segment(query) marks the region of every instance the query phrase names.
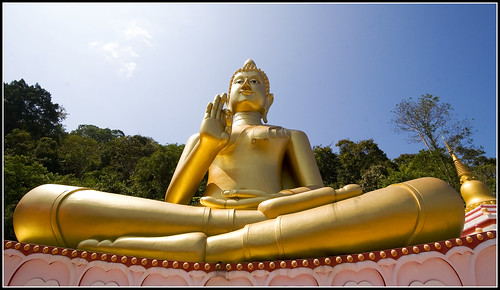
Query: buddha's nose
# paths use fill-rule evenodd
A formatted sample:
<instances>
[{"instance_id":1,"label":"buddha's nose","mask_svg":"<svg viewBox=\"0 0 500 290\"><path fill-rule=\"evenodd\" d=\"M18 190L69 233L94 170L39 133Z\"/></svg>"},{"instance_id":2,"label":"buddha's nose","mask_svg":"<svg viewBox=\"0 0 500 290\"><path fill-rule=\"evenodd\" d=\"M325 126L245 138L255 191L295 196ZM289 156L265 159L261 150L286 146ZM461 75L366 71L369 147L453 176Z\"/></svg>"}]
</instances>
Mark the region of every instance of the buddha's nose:
<instances>
[{"instance_id":1,"label":"buddha's nose","mask_svg":"<svg viewBox=\"0 0 500 290\"><path fill-rule=\"evenodd\" d=\"M240 90L251 91L251 86L249 84L248 79L246 79L243 84L241 88L242 89Z\"/></svg>"}]
</instances>

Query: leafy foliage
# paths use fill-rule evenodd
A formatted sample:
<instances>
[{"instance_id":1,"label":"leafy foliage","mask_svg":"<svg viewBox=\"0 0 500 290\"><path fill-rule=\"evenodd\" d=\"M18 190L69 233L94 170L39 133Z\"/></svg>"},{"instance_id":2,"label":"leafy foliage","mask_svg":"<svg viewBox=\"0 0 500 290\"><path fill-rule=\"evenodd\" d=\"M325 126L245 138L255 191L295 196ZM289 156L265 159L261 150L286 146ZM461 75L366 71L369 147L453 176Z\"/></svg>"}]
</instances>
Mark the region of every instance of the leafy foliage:
<instances>
[{"instance_id":1,"label":"leafy foliage","mask_svg":"<svg viewBox=\"0 0 500 290\"><path fill-rule=\"evenodd\" d=\"M17 204L21 199L23 195L35 187L39 185L51 182L53 175L44 167L39 163L23 155L5 155L4 159L4 238L7 239L15 240L13 228L13 213Z\"/></svg>"},{"instance_id":2,"label":"leafy foliage","mask_svg":"<svg viewBox=\"0 0 500 290\"><path fill-rule=\"evenodd\" d=\"M63 140L61 145L58 150L59 156L61 163L61 173L66 174L73 174L77 177L82 177L84 173L97 168L101 163L98 142L88 137L82 137L74 134L70 134Z\"/></svg>"},{"instance_id":3,"label":"leafy foliage","mask_svg":"<svg viewBox=\"0 0 500 290\"><path fill-rule=\"evenodd\" d=\"M397 167L388 170L388 174L386 178L382 179L380 185L382 188L391 184L398 183L422 177L430 176L442 179L442 180L446 181L458 191L460 188L459 180L452 160L450 156L442 150L432 151L422 150L417 154L404 154L393 160Z\"/></svg>"},{"instance_id":4,"label":"leafy foliage","mask_svg":"<svg viewBox=\"0 0 500 290\"><path fill-rule=\"evenodd\" d=\"M171 144L159 147L159 148L149 156L140 159L136 166L135 170L131 177L133 191L139 193L139 196L146 198L160 200L164 200L165 192L169 185L176 167L178 161L185 146L180 146L176 144Z\"/></svg>"},{"instance_id":5,"label":"leafy foliage","mask_svg":"<svg viewBox=\"0 0 500 290\"><path fill-rule=\"evenodd\" d=\"M4 126L5 134L9 133L16 128L27 131L32 135L34 139L38 139L42 137L51 137L58 140L64 133L61 121L65 119L66 115L64 108L51 102L51 93L40 87L38 83L33 86L28 86L25 81L22 79L18 81L13 81L9 84L4 84Z\"/></svg>"},{"instance_id":6,"label":"leafy foliage","mask_svg":"<svg viewBox=\"0 0 500 290\"><path fill-rule=\"evenodd\" d=\"M323 146L314 146L313 151L320 173L323 179L324 185L332 187L337 187L337 182L340 166L340 162L339 158L337 154L333 152L331 146L321 147Z\"/></svg>"},{"instance_id":7,"label":"leafy foliage","mask_svg":"<svg viewBox=\"0 0 500 290\"><path fill-rule=\"evenodd\" d=\"M336 146L340 148L339 155L340 162L342 167L338 177L338 181L340 185L344 185L353 183L357 183L362 187L365 192L371 190L378 188L379 181L386 173L378 167L373 166L381 166L387 168L395 167L383 151L379 149L377 144L371 139L367 140L363 140L357 143L347 139L344 139L337 142Z\"/></svg>"},{"instance_id":8,"label":"leafy foliage","mask_svg":"<svg viewBox=\"0 0 500 290\"><path fill-rule=\"evenodd\" d=\"M79 125L77 129L70 133L83 137L87 137L92 139L100 143L104 143L109 142L117 138L122 137L126 137L122 130L112 130L108 128L104 129L98 127L94 125L90 125L86 124L87 125Z\"/></svg>"},{"instance_id":9,"label":"leafy foliage","mask_svg":"<svg viewBox=\"0 0 500 290\"><path fill-rule=\"evenodd\" d=\"M429 94L424 94L415 101L411 98L402 100L392 111L394 115L392 122L394 126L393 129L397 132L407 134L409 141L413 143L423 142L429 150L433 151L444 147L444 143L440 141L441 137L445 138L455 151L458 156L466 155L466 153L484 154L481 148L473 152L466 150L473 148L471 139L472 131L471 120L465 119L458 121L452 113L453 109L450 103L441 103L438 96L433 96Z\"/></svg>"}]
</instances>

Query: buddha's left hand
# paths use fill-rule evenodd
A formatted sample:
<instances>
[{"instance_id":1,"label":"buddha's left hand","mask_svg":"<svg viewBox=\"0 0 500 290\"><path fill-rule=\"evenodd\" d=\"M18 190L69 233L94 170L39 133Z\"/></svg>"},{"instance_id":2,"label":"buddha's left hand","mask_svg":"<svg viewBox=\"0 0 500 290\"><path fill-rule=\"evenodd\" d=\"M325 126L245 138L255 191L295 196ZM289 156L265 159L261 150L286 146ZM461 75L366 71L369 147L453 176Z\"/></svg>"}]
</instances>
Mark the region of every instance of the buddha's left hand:
<instances>
[{"instance_id":1,"label":"buddha's left hand","mask_svg":"<svg viewBox=\"0 0 500 290\"><path fill-rule=\"evenodd\" d=\"M264 201L270 199L286 195L288 194L280 192L276 193L269 193L262 191L258 190L246 189L241 189L237 190L227 190L222 192L222 196L228 199L222 199L208 196L200 198L200 203L205 206L213 208L225 209L256 209L259 204Z\"/></svg>"}]
</instances>

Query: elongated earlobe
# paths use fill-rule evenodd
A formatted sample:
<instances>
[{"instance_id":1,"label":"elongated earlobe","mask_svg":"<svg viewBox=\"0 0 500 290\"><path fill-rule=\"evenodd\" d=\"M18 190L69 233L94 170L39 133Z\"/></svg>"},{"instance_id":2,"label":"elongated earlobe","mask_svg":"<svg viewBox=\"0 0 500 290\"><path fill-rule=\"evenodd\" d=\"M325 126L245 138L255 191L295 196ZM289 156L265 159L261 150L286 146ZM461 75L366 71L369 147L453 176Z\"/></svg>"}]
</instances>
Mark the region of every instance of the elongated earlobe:
<instances>
[{"instance_id":1,"label":"elongated earlobe","mask_svg":"<svg viewBox=\"0 0 500 290\"><path fill-rule=\"evenodd\" d=\"M267 116L269 109L272 104L274 100L274 97L272 93L271 92L268 96L266 103L266 105L264 111L262 115L263 122L265 123L269 122L267 120Z\"/></svg>"}]
</instances>

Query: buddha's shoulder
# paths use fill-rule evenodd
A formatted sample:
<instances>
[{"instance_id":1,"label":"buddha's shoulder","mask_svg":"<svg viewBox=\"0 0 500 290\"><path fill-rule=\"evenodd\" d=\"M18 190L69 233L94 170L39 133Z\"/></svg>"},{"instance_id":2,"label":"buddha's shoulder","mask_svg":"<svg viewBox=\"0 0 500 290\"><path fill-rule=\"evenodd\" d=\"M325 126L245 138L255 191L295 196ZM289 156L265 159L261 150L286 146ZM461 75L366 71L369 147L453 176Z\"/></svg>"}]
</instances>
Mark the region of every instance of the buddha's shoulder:
<instances>
[{"instance_id":1,"label":"buddha's shoulder","mask_svg":"<svg viewBox=\"0 0 500 290\"><path fill-rule=\"evenodd\" d=\"M262 139L267 138L288 137L290 137L291 131L294 131L285 128L281 126L271 125L266 125L268 124L264 125L259 125L252 128L249 132L252 138Z\"/></svg>"},{"instance_id":2,"label":"buddha's shoulder","mask_svg":"<svg viewBox=\"0 0 500 290\"><path fill-rule=\"evenodd\" d=\"M252 138L258 138L256 139L265 138L276 138L283 137L294 140L294 139L303 140L307 140L308 138L306 134L302 130L291 129L285 128L281 126L271 125L260 125L255 127L249 132Z\"/></svg>"},{"instance_id":3,"label":"buddha's shoulder","mask_svg":"<svg viewBox=\"0 0 500 290\"><path fill-rule=\"evenodd\" d=\"M286 136L290 141L294 143L297 142L303 143L304 142L309 142L309 140L307 134L303 131L295 129L290 129L284 128L280 126L273 126L271 125L269 130L271 136Z\"/></svg>"},{"instance_id":4,"label":"buddha's shoulder","mask_svg":"<svg viewBox=\"0 0 500 290\"><path fill-rule=\"evenodd\" d=\"M258 127L264 126L268 128L266 130L278 132L278 131L285 132L286 132L287 135L307 135L303 131L295 129L285 128L281 126L273 125L269 125L265 124L267 125L262 125Z\"/></svg>"}]
</instances>

